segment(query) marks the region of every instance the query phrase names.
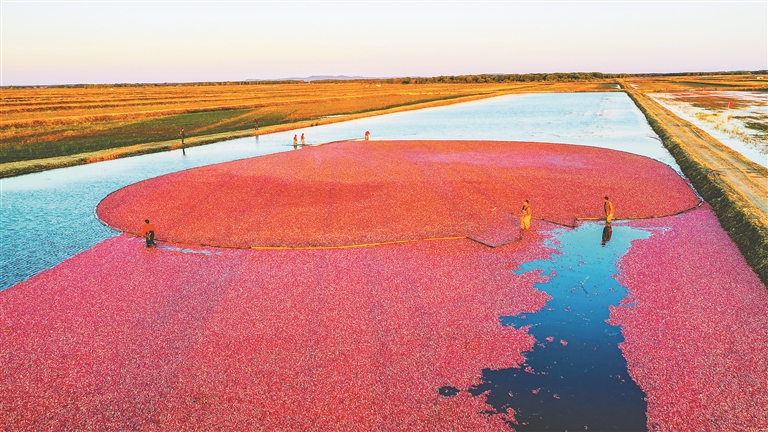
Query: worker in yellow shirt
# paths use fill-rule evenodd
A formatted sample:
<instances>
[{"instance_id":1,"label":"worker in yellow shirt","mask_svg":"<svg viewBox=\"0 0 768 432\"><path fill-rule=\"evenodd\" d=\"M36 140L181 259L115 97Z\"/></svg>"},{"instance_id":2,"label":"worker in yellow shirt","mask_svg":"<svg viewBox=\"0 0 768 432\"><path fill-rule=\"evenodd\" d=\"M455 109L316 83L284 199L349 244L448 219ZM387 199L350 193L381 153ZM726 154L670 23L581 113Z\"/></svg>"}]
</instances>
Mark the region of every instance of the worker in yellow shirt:
<instances>
[{"instance_id":1,"label":"worker in yellow shirt","mask_svg":"<svg viewBox=\"0 0 768 432\"><path fill-rule=\"evenodd\" d=\"M614 206L612 202L610 201L608 196L604 196L604 210L606 218L606 223L609 224L611 223L614 217Z\"/></svg>"},{"instance_id":2,"label":"worker in yellow shirt","mask_svg":"<svg viewBox=\"0 0 768 432\"><path fill-rule=\"evenodd\" d=\"M147 219L142 226L140 231L140 235L145 238L146 242L146 248L155 247L157 246L154 240L155 234L155 228L153 224Z\"/></svg>"},{"instance_id":3,"label":"worker in yellow shirt","mask_svg":"<svg viewBox=\"0 0 768 432\"><path fill-rule=\"evenodd\" d=\"M532 216L532 210L529 203L529 200L525 199L523 203L521 211L521 214L517 215L521 217L520 226L520 241L523 237L523 232L529 230Z\"/></svg>"}]
</instances>

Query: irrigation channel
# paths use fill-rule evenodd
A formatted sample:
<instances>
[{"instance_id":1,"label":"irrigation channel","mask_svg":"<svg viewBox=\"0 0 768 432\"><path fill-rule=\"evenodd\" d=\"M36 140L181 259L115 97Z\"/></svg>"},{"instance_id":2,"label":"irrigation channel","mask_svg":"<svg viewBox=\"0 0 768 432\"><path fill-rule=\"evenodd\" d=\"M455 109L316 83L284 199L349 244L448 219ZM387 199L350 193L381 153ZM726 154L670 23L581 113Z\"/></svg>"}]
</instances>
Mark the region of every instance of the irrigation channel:
<instances>
[{"instance_id":1,"label":"irrigation channel","mask_svg":"<svg viewBox=\"0 0 768 432\"><path fill-rule=\"evenodd\" d=\"M187 149L185 156L178 150L61 169L0 180L0 240L4 245L0 262L0 290L6 289L118 233L102 225L93 213L98 202L108 194L127 185L160 175L210 164L292 150L292 135L304 132L311 144L359 138L369 129L373 139L467 139L554 142L594 146L625 151L654 158L680 171L633 103L624 93L574 93L513 95L436 108L387 115L257 137L252 137ZM630 240L648 237L647 233L616 224L610 242L601 246L603 226L589 222L574 230L556 229L558 252L551 260L526 263L520 271L537 269L554 270L550 280L537 286L554 297L541 312L515 317L500 317L503 325L526 326L540 343L527 356L529 368L484 372L482 384L468 391L475 394L487 393L489 404L498 412L511 408L518 412L519 430L558 429L588 426L592 429L645 429L645 396L627 375L626 363L617 346L623 340L619 328L605 324L610 305L617 305L626 292L614 279L617 261L628 250ZM449 397L455 389L443 388L441 393Z\"/></svg>"}]
</instances>

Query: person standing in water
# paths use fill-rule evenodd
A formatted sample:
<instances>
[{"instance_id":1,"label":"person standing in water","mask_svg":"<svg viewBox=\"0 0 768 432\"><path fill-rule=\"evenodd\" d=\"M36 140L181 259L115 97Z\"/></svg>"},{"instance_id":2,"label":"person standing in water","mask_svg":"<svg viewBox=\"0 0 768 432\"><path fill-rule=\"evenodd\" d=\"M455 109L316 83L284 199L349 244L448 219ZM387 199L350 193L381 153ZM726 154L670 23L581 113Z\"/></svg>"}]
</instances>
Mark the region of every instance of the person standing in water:
<instances>
[{"instance_id":1,"label":"person standing in water","mask_svg":"<svg viewBox=\"0 0 768 432\"><path fill-rule=\"evenodd\" d=\"M294 135L293 140L293 145L294 149L296 149L298 145L298 142L297 135Z\"/></svg>"},{"instance_id":2,"label":"person standing in water","mask_svg":"<svg viewBox=\"0 0 768 432\"><path fill-rule=\"evenodd\" d=\"M157 246L154 240L155 234L155 228L153 224L152 225L148 219L144 221L144 223L141 228L140 235L145 238L146 242L146 248L155 247Z\"/></svg>"},{"instance_id":3,"label":"person standing in water","mask_svg":"<svg viewBox=\"0 0 768 432\"><path fill-rule=\"evenodd\" d=\"M524 239L523 238L523 232L528 230L530 228L530 224L532 216L532 210L529 203L529 200L525 199L523 203L521 211L521 214L517 215L521 217L520 228L520 240Z\"/></svg>"},{"instance_id":4,"label":"person standing in water","mask_svg":"<svg viewBox=\"0 0 768 432\"><path fill-rule=\"evenodd\" d=\"M301 146L303 147L305 144L305 136L303 132L301 135Z\"/></svg>"},{"instance_id":5,"label":"person standing in water","mask_svg":"<svg viewBox=\"0 0 768 432\"><path fill-rule=\"evenodd\" d=\"M606 218L606 223L610 225L614 217L614 206L612 202L610 201L608 196L604 196L604 210Z\"/></svg>"},{"instance_id":6,"label":"person standing in water","mask_svg":"<svg viewBox=\"0 0 768 432\"><path fill-rule=\"evenodd\" d=\"M180 135L181 141L181 145L183 153L184 156L185 154L185 129L183 128L181 128L179 135Z\"/></svg>"},{"instance_id":7,"label":"person standing in water","mask_svg":"<svg viewBox=\"0 0 768 432\"><path fill-rule=\"evenodd\" d=\"M366 131L364 135L364 137L365 141L369 141L370 136L370 132L368 131Z\"/></svg>"}]
</instances>

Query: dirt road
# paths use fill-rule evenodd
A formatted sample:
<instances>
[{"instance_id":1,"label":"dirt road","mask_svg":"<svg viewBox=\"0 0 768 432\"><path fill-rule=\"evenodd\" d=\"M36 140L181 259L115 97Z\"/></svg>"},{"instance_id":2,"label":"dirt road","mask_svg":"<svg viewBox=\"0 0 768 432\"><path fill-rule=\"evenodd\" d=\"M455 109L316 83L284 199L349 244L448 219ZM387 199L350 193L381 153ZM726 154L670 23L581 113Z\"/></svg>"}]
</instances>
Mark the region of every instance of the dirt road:
<instances>
[{"instance_id":1,"label":"dirt road","mask_svg":"<svg viewBox=\"0 0 768 432\"><path fill-rule=\"evenodd\" d=\"M626 90L631 93L676 137L690 154L711 170L711 176L717 176L722 186L731 186L734 193L741 194L746 201L752 205L762 219L768 223L768 169L757 164L724 145L697 127L673 114L649 97L636 90Z\"/></svg>"}]
</instances>

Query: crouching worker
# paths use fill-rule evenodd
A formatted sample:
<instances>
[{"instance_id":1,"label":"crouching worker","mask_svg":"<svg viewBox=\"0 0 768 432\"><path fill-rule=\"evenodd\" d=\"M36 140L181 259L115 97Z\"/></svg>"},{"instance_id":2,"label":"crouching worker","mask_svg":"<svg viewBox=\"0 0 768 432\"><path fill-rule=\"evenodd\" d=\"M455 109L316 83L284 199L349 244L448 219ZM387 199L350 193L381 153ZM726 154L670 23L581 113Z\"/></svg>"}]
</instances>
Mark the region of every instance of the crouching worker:
<instances>
[{"instance_id":1,"label":"crouching worker","mask_svg":"<svg viewBox=\"0 0 768 432\"><path fill-rule=\"evenodd\" d=\"M155 234L155 228L147 218L142 226L140 233L146 240L146 248L155 247L157 246L154 240Z\"/></svg>"}]
</instances>

